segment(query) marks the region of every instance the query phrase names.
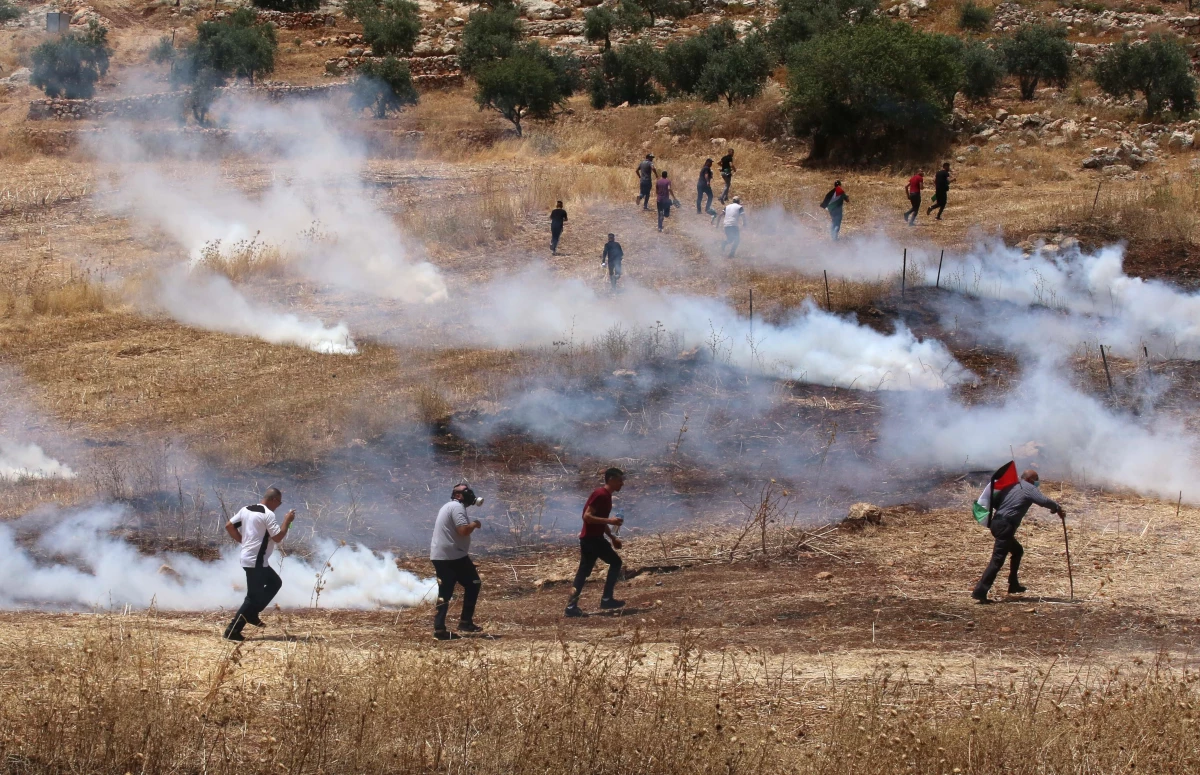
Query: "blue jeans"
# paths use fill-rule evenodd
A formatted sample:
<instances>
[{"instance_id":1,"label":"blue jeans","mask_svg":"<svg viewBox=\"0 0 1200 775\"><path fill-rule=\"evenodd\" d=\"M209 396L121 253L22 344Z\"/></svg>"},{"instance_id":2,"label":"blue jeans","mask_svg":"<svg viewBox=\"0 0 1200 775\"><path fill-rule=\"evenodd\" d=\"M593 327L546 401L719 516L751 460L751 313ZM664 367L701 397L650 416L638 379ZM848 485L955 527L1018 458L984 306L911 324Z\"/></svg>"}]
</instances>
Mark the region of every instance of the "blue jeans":
<instances>
[{"instance_id":1,"label":"blue jeans","mask_svg":"<svg viewBox=\"0 0 1200 775\"><path fill-rule=\"evenodd\" d=\"M831 218L831 234L834 241L839 239L840 230L842 222L843 213L841 209L831 210L830 209L829 214Z\"/></svg>"},{"instance_id":2,"label":"blue jeans","mask_svg":"<svg viewBox=\"0 0 1200 775\"><path fill-rule=\"evenodd\" d=\"M698 214L705 212L710 215L714 214L711 204L713 197L713 192L710 185L697 186L696 210ZM707 199L702 210L701 202L706 195Z\"/></svg>"}]
</instances>

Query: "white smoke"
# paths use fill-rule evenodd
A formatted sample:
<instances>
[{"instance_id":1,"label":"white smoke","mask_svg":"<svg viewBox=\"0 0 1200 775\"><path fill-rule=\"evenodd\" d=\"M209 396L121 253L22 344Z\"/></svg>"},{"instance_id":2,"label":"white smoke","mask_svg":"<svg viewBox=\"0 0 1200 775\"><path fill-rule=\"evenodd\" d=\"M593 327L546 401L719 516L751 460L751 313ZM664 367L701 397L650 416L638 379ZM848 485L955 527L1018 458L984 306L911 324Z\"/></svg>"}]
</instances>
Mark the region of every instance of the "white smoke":
<instances>
[{"instance_id":1,"label":"white smoke","mask_svg":"<svg viewBox=\"0 0 1200 775\"><path fill-rule=\"evenodd\" d=\"M0 437L0 480L15 481L26 479L43 479L52 478L71 479L75 477L74 471L66 465L50 457L36 444L19 442L8 438Z\"/></svg>"},{"instance_id":2,"label":"white smoke","mask_svg":"<svg viewBox=\"0 0 1200 775\"><path fill-rule=\"evenodd\" d=\"M937 389L973 378L939 341L918 339L900 324L892 334L885 335L845 318L824 312L809 304L785 325L752 324L727 304L712 298L666 293L631 284L615 296L601 295L582 280L556 278L543 267L538 267L495 281L480 301L465 312L485 342L500 347L543 346L572 337L582 341L599 338L616 327L654 329L684 336L686 347L706 347L735 365L812 383L873 390Z\"/></svg>"},{"instance_id":3,"label":"white smoke","mask_svg":"<svg viewBox=\"0 0 1200 775\"><path fill-rule=\"evenodd\" d=\"M34 549L57 558L51 564L40 561L16 542L16 533L10 524L0 524L0 550L6 561L0 565L0 607L13 608L51 605L65 607L150 606L173 610L199 610L217 607L236 608L245 592L245 578L232 548L217 562L205 562L181 552L144 556L131 545L109 535L123 515L118 506L100 506L69 515L37 537ZM333 542L317 542L316 557L330 558L321 580L320 606L344 609L413 606L434 598L435 582L398 569L391 553L376 554L362 546L337 547ZM315 602L314 588L325 564L313 565L298 558L276 555L272 561L284 581L275 601L284 607L308 607Z\"/></svg>"},{"instance_id":4,"label":"white smoke","mask_svg":"<svg viewBox=\"0 0 1200 775\"><path fill-rule=\"evenodd\" d=\"M192 273L176 268L162 273L155 288L155 300L175 319L187 325L231 334L252 336L274 344L293 344L321 353L351 355L357 353L357 348L345 323L327 327L318 319L279 311L261 302L251 300L241 293L225 277L203 273Z\"/></svg>"}]
</instances>

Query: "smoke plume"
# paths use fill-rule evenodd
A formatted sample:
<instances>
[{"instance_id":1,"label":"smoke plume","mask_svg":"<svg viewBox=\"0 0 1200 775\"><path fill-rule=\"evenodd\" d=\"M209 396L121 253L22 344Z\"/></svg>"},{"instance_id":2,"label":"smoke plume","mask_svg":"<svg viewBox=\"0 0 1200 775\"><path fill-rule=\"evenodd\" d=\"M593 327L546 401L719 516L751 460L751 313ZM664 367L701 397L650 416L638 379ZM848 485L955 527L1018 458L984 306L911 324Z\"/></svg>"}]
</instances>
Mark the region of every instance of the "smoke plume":
<instances>
[{"instance_id":1,"label":"smoke plume","mask_svg":"<svg viewBox=\"0 0 1200 775\"><path fill-rule=\"evenodd\" d=\"M36 444L24 443L8 438L0 437L0 480L17 481L24 479L43 479L52 478L71 479L75 477L74 471L68 466L49 456Z\"/></svg>"},{"instance_id":2,"label":"smoke plume","mask_svg":"<svg viewBox=\"0 0 1200 775\"><path fill-rule=\"evenodd\" d=\"M99 506L61 518L37 536L33 551L56 558L47 565L17 543L17 532L11 524L0 524L0 551L6 559L0 570L0 607L11 608L45 606L100 608L127 604L140 607L152 605L171 610L198 610L219 607L236 608L245 590L245 578L232 547L218 562L205 562L187 554L169 553L148 556L110 534L124 514L117 506ZM320 576L320 606L345 609L413 606L432 599L435 587L432 579L424 580L398 569L391 553L376 554L367 548L317 541L315 557L328 558L328 567L277 554L272 561L285 583L275 600L283 607L307 607L317 602L314 588Z\"/></svg>"}]
</instances>

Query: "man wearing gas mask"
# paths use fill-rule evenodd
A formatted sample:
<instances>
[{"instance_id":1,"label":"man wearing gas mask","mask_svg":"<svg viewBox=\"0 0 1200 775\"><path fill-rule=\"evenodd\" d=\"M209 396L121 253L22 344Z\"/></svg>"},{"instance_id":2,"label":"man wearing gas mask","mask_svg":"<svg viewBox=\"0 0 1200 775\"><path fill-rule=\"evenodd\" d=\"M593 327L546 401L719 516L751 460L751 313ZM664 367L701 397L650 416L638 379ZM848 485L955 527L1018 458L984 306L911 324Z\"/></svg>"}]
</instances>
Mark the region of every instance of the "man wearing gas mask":
<instances>
[{"instance_id":1,"label":"man wearing gas mask","mask_svg":"<svg viewBox=\"0 0 1200 775\"><path fill-rule=\"evenodd\" d=\"M442 507L437 516L432 537L430 555L438 582L438 595L434 625L434 637L440 640L448 640L458 636L446 630L446 619L450 602L456 585L461 585L464 590L462 610L457 632L479 632L482 628L474 624L473 617L481 581L469 554L471 534L482 526L479 520L469 521L466 515L466 507L483 504L483 498L477 498L468 484L460 483L453 488L450 501Z\"/></svg>"}]
</instances>

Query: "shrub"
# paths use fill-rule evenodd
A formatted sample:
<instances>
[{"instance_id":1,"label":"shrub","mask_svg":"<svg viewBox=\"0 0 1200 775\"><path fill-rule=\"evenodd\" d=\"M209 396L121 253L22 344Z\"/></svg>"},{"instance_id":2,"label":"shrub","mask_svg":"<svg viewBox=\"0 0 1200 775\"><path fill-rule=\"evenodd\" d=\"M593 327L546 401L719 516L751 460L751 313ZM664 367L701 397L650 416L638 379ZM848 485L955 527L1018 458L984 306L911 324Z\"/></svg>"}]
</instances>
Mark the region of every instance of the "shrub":
<instances>
[{"instance_id":1,"label":"shrub","mask_svg":"<svg viewBox=\"0 0 1200 775\"><path fill-rule=\"evenodd\" d=\"M1188 52L1176 38L1154 34L1146 43L1134 46L1125 39L1116 44L1097 61L1092 76L1102 90L1114 96L1127 97L1139 91L1146 98L1146 118L1158 116L1168 107L1177 114L1187 114L1196 108L1196 82L1190 71L1190 58Z\"/></svg>"},{"instance_id":2,"label":"shrub","mask_svg":"<svg viewBox=\"0 0 1200 775\"><path fill-rule=\"evenodd\" d=\"M590 42L603 41L605 52L611 48L611 34L618 30L627 30L631 32L638 32L650 24L649 18L633 0L620 0L615 11L604 7L590 8L584 15L584 36Z\"/></svg>"},{"instance_id":3,"label":"shrub","mask_svg":"<svg viewBox=\"0 0 1200 775\"><path fill-rule=\"evenodd\" d=\"M270 10L289 12L309 12L318 10L320 4L320 0L253 0L253 6L260 8Z\"/></svg>"},{"instance_id":4,"label":"shrub","mask_svg":"<svg viewBox=\"0 0 1200 775\"><path fill-rule=\"evenodd\" d=\"M1018 78L1022 100L1032 100L1039 83L1044 81L1064 88L1069 81L1072 46L1066 39L1066 29L1042 24L1030 24L1021 28L1011 37L1004 40L1000 49L1008 72Z\"/></svg>"},{"instance_id":5,"label":"shrub","mask_svg":"<svg viewBox=\"0 0 1200 775\"><path fill-rule=\"evenodd\" d=\"M991 10L978 5L972 0L967 0L960 6L958 24L961 29L979 32L984 32L989 28L993 15Z\"/></svg>"},{"instance_id":6,"label":"shrub","mask_svg":"<svg viewBox=\"0 0 1200 775\"><path fill-rule=\"evenodd\" d=\"M807 41L820 34L834 30L853 22L870 19L878 6L877 0L779 0L777 17L767 29L767 39L778 57L784 57L797 44Z\"/></svg>"},{"instance_id":7,"label":"shrub","mask_svg":"<svg viewBox=\"0 0 1200 775\"><path fill-rule=\"evenodd\" d=\"M175 61L176 51L170 38L164 36L151 48L148 54L148 60L155 64L164 64Z\"/></svg>"},{"instance_id":8,"label":"shrub","mask_svg":"<svg viewBox=\"0 0 1200 775\"><path fill-rule=\"evenodd\" d=\"M517 8L508 3L489 10L479 10L471 13L463 31L460 46L460 66L465 73L474 75L481 66L509 56L515 51L522 37L522 26Z\"/></svg>"},{"instance_id":9,"label":"shrub","mask_svg":"<svg viewBox=\"0 0 1200 775\"><path fill-rule=\"evenodd\" d=\"M384 119L389 111L400 110L405 106L418 104L419 96L414 85L408 65L393 57L388 57L381 62L365 61L359 67L352 87L351 100L351 107L356 110L370 108L376 118Z\"/></svg>"},{"instance_id":10,"label":"shrub","mask_svg":"<svg viewBox=\"0 0 1200 775\"><path fill-rule=\"evenodd\" d=\"M702 74L710 59L716 54L736 42L737 38L734 28L729 22L723 21L709 27L699 34L688 39L669 43L662 52L662 73L665 87L672 94L695 93Z\"/></svg>"},{"instance_id":11,"label":"shrub","mask_svg":"<svg viewBox=\"0 0 1200 775\"><path fill-rule=\"evenodd\" d=\"M899 148L918 153L933 149L948 137L946 119L961 80L961 60L954 38L920 32L907 24L878 20L844 27L796 46L789 59L787 104L797 136L811 136L810 158L824 160L842 152L871 156L890 154Z\"/></svg>"},{"instance_id":12,"label":"shrub","mask_svg":"<svg viewBox=\"0 0 1200 775\"><path fill-rule=\"evenodd\" d=\"M985 102L994 95L1006 73L1003 60L999 54L982 42L976 41L963 46L962 63L963 78L961 88L963 95L973 102Z\"/></svg>"},{"instance_id":13,"label":"shrub","mask_svg":"<svg viewBox=\"0 0 1200 775\"><path fill-rule=\"evenodd\" d=\"M420 33L421 25L418 6L409 0L385 0L380 7L358 9L363 27L363 38L372 48L372 53L376 56L385 56L397 54L411 54Z\"/></svg>"},{"instance_id":14,"label":"shrub","mask_svg":"<svg viewBox=\"0 0 1200 775\"><path fill-rule=\"evenodd\" d=\"M58 39L45 41L32 51L31 83L36 87L41 88L48 97L89 98L94 95L96 82L107 72L111 51L107 45L107 29L93 20L84 34L69 33Z\"/></svg>"},{"instance_id":15,"label":"shrub","mask_svg":"<svg viewBox=\"0 0 1200 775\"><path fill-rule=\"evenodd\" d=\"M644 14L648 20L648 26L653 27L657 19L662 18L682 19L696 12L698 5L692 0L624 0L623 5L627 6L627 12L634 14Z\"/></svg>"},{"instance_id":16,"label":"shrub","mask_svg":"<svg viewBox=\"0 0 1200 775\"><path fill-rule=\"evenodd\" d=\"M663 95L656 85L662 78L662 58L653 46L645 42L638 42L607 51L603 55L600 68L593 71L589 89L592 106L599 109L608 105L635 104L656 104L662 100Z\"/></svg>"},{"instance_id":17,"label":"shrub","mask_svg":"<svg viewBox=\"0 0 1200 775\"><path fill-rule=\"evenodd\" d=\"M14 5L8 0L0 0L0 24L9 21L17 20L23 16L24 10Z\"/></svg>"},{"instance_id":18,"label":"shrub","mask_svg":"<svg viewBox=\"0 0 1200 775\"><path fill-rule=\"evenodd\" d=\"M274 71L277 40L273 25L258 22L256 15L251 9L242 8L222 20L201 22L197 27L197 37L173 69L172 78L176 85L187 85L192 89L186 102L198 122L206 123L208 109L216 95L216 89L226 83L229 78L247 78L253 83L254 77Z\"/></svg>"},{"instance_id":19,"label":"shrub","mask_svg":"<svg viewBox=\"0 0 1200 775\"><path fill-rule=\"evenodd\" d=\"M705 66L696 89L704 100L713 102L723 98L730 107L736 102L743 102L759 95L771 71L772 61L768 48L758 35L751 35L744 41L735 43L716 53Z\"/></svg>"},{"instance_id":20,"label":"shrub","mask_svg":"<svg viewBox=\"0 0 1200 775\"><path fill-rule=\"evenodd\" d=\"M524 118L550 119L578 87L578 64L569 58L554 55L536 43L530 43L516 49L510 56L479 65L476 72L477 91L475 99L480 108L495 110L514 125L519 137L524 133L521 122Z\"/></svg>"}]
</instances>

